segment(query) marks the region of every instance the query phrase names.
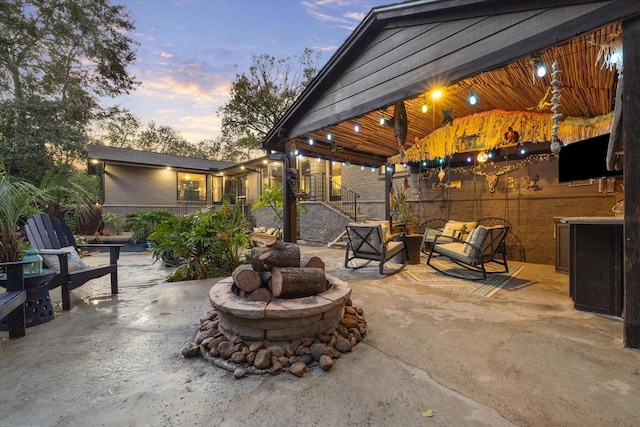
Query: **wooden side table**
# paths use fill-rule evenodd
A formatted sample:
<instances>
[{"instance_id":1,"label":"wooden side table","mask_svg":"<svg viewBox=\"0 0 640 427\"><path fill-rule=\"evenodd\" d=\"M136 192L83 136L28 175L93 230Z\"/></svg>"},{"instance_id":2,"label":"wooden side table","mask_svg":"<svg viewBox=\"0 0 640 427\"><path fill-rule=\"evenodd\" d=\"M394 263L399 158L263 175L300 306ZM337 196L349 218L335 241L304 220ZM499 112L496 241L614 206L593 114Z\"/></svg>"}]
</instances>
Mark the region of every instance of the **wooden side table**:
<instances>
[{"instance_id":1,"label":"wooden side table","mask_svg":"<svg viewBox=\"0 0 640 427\"><path fill-rule=\"evenodd\" d=\"M411 265L415 265L420 264L421 251L422 235L420 234L409 234L405 236L405 242L409 256L408 263Z\"/></svg>"}]
</instances>

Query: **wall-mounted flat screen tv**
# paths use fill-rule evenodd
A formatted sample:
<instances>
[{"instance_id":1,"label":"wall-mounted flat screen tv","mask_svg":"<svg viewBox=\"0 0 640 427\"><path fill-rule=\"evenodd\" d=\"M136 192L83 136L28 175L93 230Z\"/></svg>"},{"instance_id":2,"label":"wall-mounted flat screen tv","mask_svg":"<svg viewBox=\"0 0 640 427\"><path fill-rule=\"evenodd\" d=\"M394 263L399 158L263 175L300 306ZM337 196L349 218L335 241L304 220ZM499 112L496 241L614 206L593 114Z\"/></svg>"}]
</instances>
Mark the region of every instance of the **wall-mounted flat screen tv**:
<instances>
[{"instance_id":1,"label":"wall-mounted flat screen tv","mask_svg":"<svg viewBox=\"0 0 640 427\"><path fill-rule=\"evenodd\" d=\"M562 146L559 156L558 166L559 168L559 182L566 182L611 176L621 176L624 171L608 171L606 165L606 158L609 139L609 134L605 134L600 136Z\"/></svg>"}]
</instances>

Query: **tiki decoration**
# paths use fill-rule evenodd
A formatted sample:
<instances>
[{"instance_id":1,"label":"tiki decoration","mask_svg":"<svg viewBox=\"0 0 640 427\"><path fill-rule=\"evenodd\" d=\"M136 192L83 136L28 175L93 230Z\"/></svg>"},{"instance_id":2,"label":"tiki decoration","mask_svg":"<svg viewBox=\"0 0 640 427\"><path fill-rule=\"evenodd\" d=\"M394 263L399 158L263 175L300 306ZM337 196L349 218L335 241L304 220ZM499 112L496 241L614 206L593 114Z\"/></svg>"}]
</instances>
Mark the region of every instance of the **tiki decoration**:
<instances>
[{"instance_id":1,"label":"tiki decoration","mask_svg":"<svg viewBox=\"0 0 640 427\"><path fill-rule=\"evenodd\" d=\"M552 97L551 99L552 105L551 109L553 113L552 119L553 123L552 127L551 144L550 148L552 152L557 153L559 152L561 148L558 133L559 121L563 120L563 115L560 111L562 107L560 93L562 84L560 78L561 71L557 62L552 63L552 79L551 83L552 91Z\"/></svg>"},{"instance_id":2,"label":"tiki decoration","mask_svg":"<svg viewBox=\"0 0 640 427\"><path fill-rule=\"evenodd\" d=\"M335 154L343 149L343 147L338 146L335 141L331 141L329 151L333 154Z\"/></svg>"},{"instance_id":3,"label":"tiki decoration","mask_svg":"<svg viewBox=\"0 0 640 427\"><path fill-rule=\"evenodd\" d=\"M298 190L299 187L298 184L299 177L297 168L286 168L286 181L292 194L297 198L301 198L301 194Z\"/></svg>"},{"instance_id":4,"label":"tiki decoration","mask_svg":"<svg viewBox=\"0 0 640 427\"><path fill-rule=\"evenodd\" d=\"M510 126L509 126L507 131L504 135L505 139L506 140L508 144L513 144L518 143L519 139L519 133L516 131Z\"/></svg>"},{"instance_id":5,"label":"tiki decoration","mask_svg":"<svg viewBox=\"0 0 640 427\"><path fill-rule=\"evenodd\" d=\"M494 173L486 173L486 177L489 191L490 193L494 193L496 189L498 183L499 177L500 176Z\"/></svg>"},{"instance_id":6,"label":"tiki decoration","mask_svg":"<svg viewBox=\"0 0 640 427\"><path fill-rule=\"evenodd\" d=\"M408 129L408 123L406 109L403 101L402 101L395 104L394 109L394 117L393 121L394 129L394 133L400 156L403 157L404 155L404 144L406 140Z\"/></svg>"},{"instance_id":7,"label":"tiki decoration","mask_svg":"<svg viewBox=\"0 0 640 427\"><path fill-rule=\"evenodd\" d=\"M442 126L445 127L448 123L451 127L453 124L453 119L454 121L452 108L447 109L449 110L442 110L443 115Z\"/></svg>"}]
</instances>

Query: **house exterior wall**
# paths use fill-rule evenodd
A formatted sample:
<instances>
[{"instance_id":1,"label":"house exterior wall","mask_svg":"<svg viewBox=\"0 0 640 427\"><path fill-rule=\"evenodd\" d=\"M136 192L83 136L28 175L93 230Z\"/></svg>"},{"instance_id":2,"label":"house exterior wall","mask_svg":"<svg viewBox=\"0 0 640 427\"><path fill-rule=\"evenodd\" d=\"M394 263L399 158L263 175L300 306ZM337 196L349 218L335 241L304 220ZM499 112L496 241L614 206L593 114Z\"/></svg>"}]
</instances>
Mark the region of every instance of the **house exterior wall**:
<instances>
[{"instance_id":1,"label":"house exterior wall","mask_svg":"<svg viewBox=\"0 0 640 427\"><path fill-rule=\"evenodd\" d=\"M104 178L105 194L104 207L119 207L130 206L135 207L142 206L148 208L175 206L177 197L176 184L176 171L163 168L134 167L121 165L107 164L105 167Z\"/></svg>"},{"instance_id":2,"label":"house exterior wall","mask_svg":"<svg viewBox=\"0 0 640 427\"><path fill-rule=\"evenodd\" d=\"M177 171L172 169L122 165L107 163L104 169L104 199L102 208L104 212L114 213L123 219L127 214L145 210L164 209L172 212L179 213L178 206L187 204L177 200ZM189 205L199 205L206 206L211 201L210 188L207 190L207 202L188 202ZM206 184L210 187L211 182L208 176Z\"/></svg>"},{"instance_id":3,"label":"house exterior wall","mask_svg":"<svg viewBox=\"0 0 640 427\"><path fill-rule=\"evenodd\" d=\"M599 180L576 183L559 183L557 160L548 161L528 161L521 164L505 162L479 169L475 175L472 168L458 168L443 180L458 182L460 188L433 188L440 181L435 174L410 173L408 168L399 167L393 178L394 191L404 191L423 221L436 218L468 220L490 217L504 218L512 224L512 230L508 243L511 259L544 264L555 264L555 234L554 217L571 216L613 216L611 209L615 203L613 193L605 194ZM162 209L175 212L178 205L176 171L159 168L106 164L104 179L105 193L103 211L117 213L122 219L129 213L143 210ZM385 219L385 176L377 170L346 165L341 172L342 185L359 194L358 203L360 213L369 219ZM350 219L318 201L304 203L308 210L300 215L300 238L304 240L330 242L339 236ZM257 202L261 185L259 173L248 173L246 179L248 217L253 226L282 227L273 221L271 209L249 210ZM499 183L494 192L489 191L485 173L509 170L500 176ZM327 162L314 162L312 172L326 172ZM537 182L540 191L528 186L526 178L540 176ZM512 177L513 188L505 189L506 177ZM207 203L201 202L203 206L210 204L211 195L209 190Z\"/></svg>"},{"instance_id":4,"label":"house exterior wall","mask_svg":"<svg viewBox=\"0 0 640 427\"><path fill-rule=\"evenodd\" d=\"M555 232L554 217L573 216L612 216L612 208L615 203L614 194L602 192L605 181L596 180L567 183L558 183L558 162L552 156L549 161L504 162L478 169L479 174L473 173L473 168L459 168L445 177L444 181L459 181L459 188L432 188L440 182L436 174L426 178L423 173L410 173L409 169L400 170L394 175L393 182L394 191L404 191L420 216L421 222L436 218L453 219L464 221L492 217L503 218L510 222L512 229L508 242L510 256L515 260L555 265ZM353 166L342 169L342 184L361 195L358 201L361 213L370 219L385 219L384 175L369 168L362 169ZM312 202L304 202L310 211L300 215L300 238L304 240L330 242L342 232L348 218L332 210L328 213ZM485 173L500 172L499 182L494 192L490 192ZM526 177L541 177L536 183L541 190L535 190ZM505 189L507 176L512 178L513 188Z\"/></svg>"}]
</instances>

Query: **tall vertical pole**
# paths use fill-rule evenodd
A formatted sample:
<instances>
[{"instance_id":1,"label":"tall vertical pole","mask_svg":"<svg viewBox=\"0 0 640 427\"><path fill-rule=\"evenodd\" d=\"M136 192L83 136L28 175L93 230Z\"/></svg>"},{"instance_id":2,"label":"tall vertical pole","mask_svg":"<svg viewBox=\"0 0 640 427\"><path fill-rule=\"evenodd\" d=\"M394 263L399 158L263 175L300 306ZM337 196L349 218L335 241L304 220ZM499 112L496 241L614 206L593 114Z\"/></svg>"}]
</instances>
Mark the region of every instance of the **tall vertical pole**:
<instances>
[{"instance_id":1,"label":"tall vertical pole","mask_svg":"<svg viewBox=\"0 0 640 427\"><path fill-rule=\"evenodd\" d=\"M640 71L640 18L636 17L623 22L623 75L624 73L622 128L624 149L624 192L625 196L624 205L624 312L623 316L624 330L624 345L631 348L640 348L640 196L640 145L636 142L640 141L640 82L638 78Z\"/></svg>"},{"instance_id":2,"label":"tall vertical pole","mask_svg":"<svg viewBox=\"0 0 640 427\"><path fill-rule=\"evenodd\" d=\"M385 192L386 196L385 201L385 219L389 221L390 228L392 225L392 217L393 201L393 197L392 174L387 165L383 165L384 169L385 183Z\"/></svg>"},{"instance_id":3,"label":"tall vertical pole","mask_svg":"<svg viewBox=\"0 0 640 427\"><path fill-rule=\"evenodd\" d=\"M283 241L288 242L297 243L297 216L296 205L297 201L293 186L292 173L293 171L297 177L297 171L290 170L296 168L295 155L295 144L289 140L285 140L285 152L283 160L283 177L284 199L284 232Z\"/></svg>"}]
</instances>

